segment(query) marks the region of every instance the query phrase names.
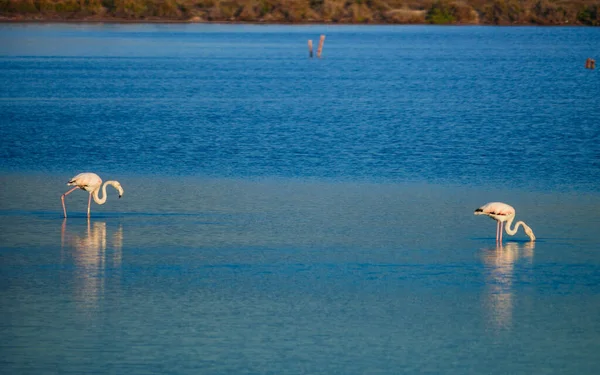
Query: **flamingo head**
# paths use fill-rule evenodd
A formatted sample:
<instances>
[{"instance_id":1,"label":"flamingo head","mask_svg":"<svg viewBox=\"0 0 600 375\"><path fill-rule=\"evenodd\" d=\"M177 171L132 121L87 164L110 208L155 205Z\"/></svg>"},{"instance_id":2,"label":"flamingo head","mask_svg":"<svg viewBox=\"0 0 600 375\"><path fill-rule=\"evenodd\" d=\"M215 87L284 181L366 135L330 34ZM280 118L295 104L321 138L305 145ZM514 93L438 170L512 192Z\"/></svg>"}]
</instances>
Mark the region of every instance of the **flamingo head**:
<instances>
[{"instance_id":1,"label":"flamingo head","mask_svg":"<svg viewBox=\"0 0 600 375\"><path fill-rule=\"evenodd\" d=\"M536 238L532 230L528 227L524 227L525 232L529 237L531 241L535 241L536 239Z\"/></svg>"},{"instance_id":2,"label":"flamingo head","mask_svg":"<svg viewBox=\"0 0 600 375\"><path fill-rule=\"evenodd\" d=\"M122 187L119 182L115 181L113 184L114 187L118 190L119 194L119 198L121 198L124 193L124 191Z\"/></svg>"}]
</instances>

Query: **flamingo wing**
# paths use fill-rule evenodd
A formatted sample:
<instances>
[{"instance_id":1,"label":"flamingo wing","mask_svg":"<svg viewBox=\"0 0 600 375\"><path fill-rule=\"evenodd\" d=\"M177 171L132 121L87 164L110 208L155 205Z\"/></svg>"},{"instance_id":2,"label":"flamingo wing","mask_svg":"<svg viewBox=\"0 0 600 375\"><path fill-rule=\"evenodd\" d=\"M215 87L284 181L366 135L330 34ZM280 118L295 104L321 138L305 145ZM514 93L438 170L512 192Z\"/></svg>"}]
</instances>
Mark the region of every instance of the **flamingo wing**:
<instances>
[{"instance_id":1,"label":"flamingo wing","mask_svg":"<svg viewBox=\"0 0 600 375\"><path fill-rule=\"evenodd\" d=\"M511 206L507 204L500 202L491 202L482 206L475 210L475 214L482 214L490 216L493 215L504 216L515 215L515 209Z\"/></svg>"},{"instance_id":2,"label":"flamingo wing","mask_svg":"<svg viewBox=\"0 0 600 375\"><path fill-rule=\"evenodd\" d=\"M95 190L102 184L102 180L96 173L81 173L74 177L70 179L67 185L76 186L84 190L91 191Z\"/></svg>"}]
</instances>

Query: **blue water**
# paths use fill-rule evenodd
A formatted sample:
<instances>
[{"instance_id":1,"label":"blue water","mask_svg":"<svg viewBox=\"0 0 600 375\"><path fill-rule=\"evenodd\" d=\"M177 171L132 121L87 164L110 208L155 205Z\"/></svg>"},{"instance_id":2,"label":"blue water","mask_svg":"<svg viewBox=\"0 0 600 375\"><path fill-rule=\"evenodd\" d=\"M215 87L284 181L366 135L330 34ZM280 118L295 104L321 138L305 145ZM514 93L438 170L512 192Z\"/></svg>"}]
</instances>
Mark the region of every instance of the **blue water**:
<instances>
[{"instance_id":1,"label":"blue water","mask_svg":"<svg viewBox=\"0 0 600 375\"><path fill-rule=\"evenodd\" d=\"M597 53L600 31L596 28L391 27L183 26L116 25L67 26L61 25L3 25L0 31L0 109L3 115L0 142L3 170L63 172L86 170L126 173L244 177L271 176L472 183L550 189L581 189L597 191L600 178L600 130L598 126L600 81L599 72L582 69L586 58ZM322 59L308 59L306 42L310 37L316 41L321 32L327 35Z\"/></svg>"},{"instance_id":2,"label":"blue water","mask_svg":"<svg viewBox=\"0 0 600 375\"><path fill-rule=\"evenodd\" d=\"M394 374L401 373L494 374L595 374L600 363L600 214L600 71L583 69L588 56L599 60L600 28L521 27L162 25L0 24L0 334L0 372L10 374L68 373L197 374ZM126 192L120 200L110 187L106 205L92 205L92 218L86 221L87 193L77 190L66 198L69 219L63 220L60 198L70 177L86 170L120 181ZM472 215L476 207L493 200L511 203L539 240L532 244L522 232L496 246L494 221ZM318 40L320 34L327 35L322 58L308 58L307 39Z\"/></svg>"}]
</instances>

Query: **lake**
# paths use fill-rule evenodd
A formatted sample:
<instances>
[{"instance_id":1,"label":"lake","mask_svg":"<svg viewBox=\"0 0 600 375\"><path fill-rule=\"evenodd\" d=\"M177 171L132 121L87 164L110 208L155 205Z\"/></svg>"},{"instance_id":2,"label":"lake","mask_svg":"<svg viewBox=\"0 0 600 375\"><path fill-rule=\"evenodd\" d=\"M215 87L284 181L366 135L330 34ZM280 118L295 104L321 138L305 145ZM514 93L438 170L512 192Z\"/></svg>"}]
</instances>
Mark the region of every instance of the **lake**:
<instances>
[{"instance_id":1,"label":"lake","mask_svg":"<svg viewBox=\"0 0 600 375\"><path fill-rule=\"evenodd\" d=\"M0 24L0 323L2 334L0 372L13 374L68 373L195 374L393 374L401 373L488 374L595 374L600 363L600 107L600 71L583 68L588 57L599 59L600 28L560 27L311 26L188 24L10 24ZM91 220L86 219L88 194L77 190L65 198L69 217L63 220L60 199L71 176L88 171L121 183L125 191L121 200L110 186L106 205L92 203ZM522 230L496 246L494 221L473 215L473 210L489 201L508 202L534 231L538 241L530 242ZM320 34L326 35L322 58L308 58L307 39L317 44Z\"/></svg>"}]
</instances>

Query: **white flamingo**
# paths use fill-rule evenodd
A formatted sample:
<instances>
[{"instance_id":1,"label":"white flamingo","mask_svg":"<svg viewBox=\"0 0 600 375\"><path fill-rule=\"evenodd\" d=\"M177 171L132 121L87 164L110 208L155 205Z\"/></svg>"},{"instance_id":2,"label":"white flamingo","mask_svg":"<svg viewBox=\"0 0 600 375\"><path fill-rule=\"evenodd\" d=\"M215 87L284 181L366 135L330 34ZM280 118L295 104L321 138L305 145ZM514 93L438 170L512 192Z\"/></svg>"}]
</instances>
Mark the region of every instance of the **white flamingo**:
<instances>
[{"instance_id":1,"label":"white flamingo","mask_svg":"<svg viewBox=\"0 0 600 375\"><path fill-rule=\"evenodd\" d=\"M118 181L106 181L102 186L102 180L96 173L81 173L71 179L66 185L72 186L75 185L75 187L63 194L61 198L63 209L65 219L67 216L66 208L64 200L65 196L77 189L81 189L89 192L87 216L90 217L90 209L92 196L96 203L101 205L105 203L107 198L106 188L107 184L113 186L119 193L119 199L123 194L123 189ZM102 187L103 198L99 197L100 188Z\"/></svg>"},{"instance_id":2,"label":"white flamingo","mask_svg":"<svg viewBox=\"0 0 600 375\"><path fill-rule=\"evenodd\" d=\"M490 202L476 209L474 213L476 215L485 215L497 221L496 242L502 243L502 232L505 222L507 223L505 230L511 236L516 234L520 225L522 225L526 234L528 235L531 241L535 241L536 238L531 228L522 221L518 221L512 230L510 227L515 217L515 209L511 206L507 204L499 202Z\"/></svg>"}]
</instances>

